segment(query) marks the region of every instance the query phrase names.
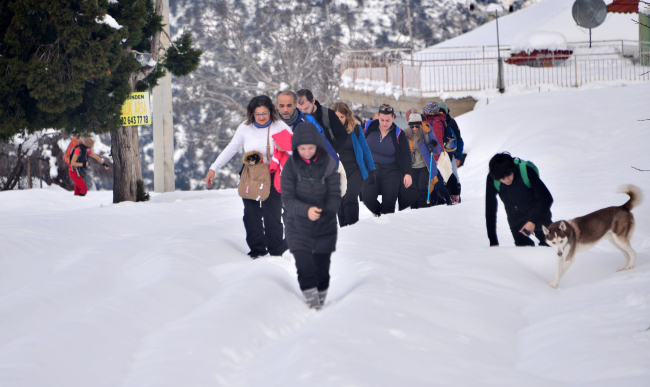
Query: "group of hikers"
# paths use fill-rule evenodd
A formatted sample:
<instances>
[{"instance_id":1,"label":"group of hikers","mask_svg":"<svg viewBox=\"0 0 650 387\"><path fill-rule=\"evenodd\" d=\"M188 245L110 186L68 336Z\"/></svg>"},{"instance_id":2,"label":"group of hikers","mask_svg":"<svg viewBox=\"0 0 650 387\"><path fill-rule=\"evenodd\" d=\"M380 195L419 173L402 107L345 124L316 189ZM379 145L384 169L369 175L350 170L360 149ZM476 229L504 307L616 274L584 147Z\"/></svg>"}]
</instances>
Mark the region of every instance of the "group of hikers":
<instances>
[{"instance_id":1,"label":"group of hikers","mask_svg":"<svg viewBox=\"0 0 650 387\"><path fill-rule=\"evenodd\" d=\"M373 119L363 123L344 102L337 102L330 108L322 106L306 88L297 92L283 91L277 94L275 103L266 95L255 96L248 104L246 121L238 127L231 141L215 160L206 176L206 185L210 187L218 171L243 147L244 153L239 189L244 205L244 223L250 258L280 256L288 250L294 255L300 288L309 307L319 309L324 305L330 281L329 271L331 255L336 249L338 228L352 225L359 221L359 198L376 217L407 208L423 208L441 204L453 205L461 202L457 168L461 160L463 143L457 123L450 117L447 104L431 101L420 112L413 108L406 112L408 127L403 130L394 123L396 115L392 106L382 105ZM496 247L496 194L500 196L505 204L516 245L535 245L528 236L541 230L542 225L549 225L552 197L539 178L533 165L502 153L491 160L486 193L486 219L490 244Z\"/></svg>"},{"instance_id":2,"label":"group of hikers","mask_svg":"<svg viewBox=\"0 0 650 387\"><path fill-rule=\"evenodd\" d=\"M246 119L237 129L231 141L212 164L206 176L206 184L210 188L218 171L243 147L244 155L238 191L244 203L244 223L250 258L281 256L288 250L294 255L300 288L309 307L319 309L324 305L330 281L329 271L331 255L336 249L338 229L359 222L359 199L377 217L407 208L418 209L442 204L453 205L461 202L457 168L460 164L464 145L457 123L449 114L449 109L444 102L429 101L420 111L412 108L406 112L407 126L403 130L394 123L396 115L392 106L385 104L380 106L374 118L363 123L344 102L337 102L330 108L322 106L306 88L297 92L283 91L277 94L275 105L267 95L256 96L248 103ZM502 199L516 246L535 246L529 235L534 234L542 246L547 246L542 227L552 224L550 208L554 201L533 163L515 158L505 151L490 159L486 184L485 211L487 233L491 246L499 246L496 230L497 195ZM87 191L84 177L90 156L109 168L92 150L94 140L74 138L64 155L77 195L84 196Z\"/></svg>"}]
</instances>

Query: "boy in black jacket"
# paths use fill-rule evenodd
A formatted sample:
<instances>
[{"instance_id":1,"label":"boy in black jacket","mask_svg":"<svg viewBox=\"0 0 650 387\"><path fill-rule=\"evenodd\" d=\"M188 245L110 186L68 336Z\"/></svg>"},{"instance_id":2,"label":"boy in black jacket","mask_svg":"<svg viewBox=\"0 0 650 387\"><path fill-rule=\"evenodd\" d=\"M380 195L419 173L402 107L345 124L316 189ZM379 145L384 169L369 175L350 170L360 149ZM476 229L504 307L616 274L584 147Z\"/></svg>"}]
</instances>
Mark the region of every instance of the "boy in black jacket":
<instances>
[{"instance_id":1,"label":"boy in black jacket","mask_svg":"<svg viewBox=\"0 0 650 387\"><path fill-rule=\"evenodd\" d=\"M540 242L539 246L547 246L541 225L548 226L552 223L550 208L553 202L553 198L544 183L540 180L537 170L527 163L518 159L513 159L509 153L496 154L489 162L489 172L486 183L486 225L490 246L499 246L496 231L497 202L496 195L498 194L505 206L508 221L516 246L535 246L534 242L528 236L533 233ZM522 176L522 168L525 168L526 176Z\"/></svg>"},{"instance_id":2,"label":"boy in black jacket","mask_svg":"<svg viewBox=\"0 0 650 387\"><path fill-rule=\"evenodd\" d=\"M336 215L341 203L340 177L337 171L337 164L326 151L324 139L312 123L304 122L298 124L294 130L292 141L293 154L287 161L283 169L281 178L282 200L285 211L284 216L286 238L289 248L295 259L300 287L309 306L318 309L324 304L329 284L329 275L330 257L336 246L338 228Z\"/></svg>"}]
</instances>

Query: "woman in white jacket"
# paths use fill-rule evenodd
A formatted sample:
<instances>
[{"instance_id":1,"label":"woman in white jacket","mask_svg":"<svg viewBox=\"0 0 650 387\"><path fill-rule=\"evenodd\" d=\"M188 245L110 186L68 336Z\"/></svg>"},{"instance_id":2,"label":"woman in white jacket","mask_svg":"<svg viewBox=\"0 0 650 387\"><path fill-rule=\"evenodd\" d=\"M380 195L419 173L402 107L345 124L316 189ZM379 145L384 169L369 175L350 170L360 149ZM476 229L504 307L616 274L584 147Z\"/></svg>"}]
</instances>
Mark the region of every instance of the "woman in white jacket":
<instances>
[{"instance_id":1,"label":"woman in white jacket","mask_svg":"<svg viewBox=\"0 0 650 387\"><path fill-rule=\"evenodd\" d=\"M257 151L263 154L263 163L270 164L268 157L272 157L275 146L271 136L284 130L292 132L290 128L280 119L269 96L262 95L252 98L247 107L247 120L238 127L231 141L212 165L206 177L206 183L209 188L215 177L216 171L223 167L243 146L245 153ZM282 208L281 195L277 191L272 183L269 197L261 202L249 199L242 199L244 204L244 224L246 231L246 240L250 249L249 256L256 259L269 253L274 256L281 256L287 249L287 244L284 237L284 227L282 223ZM267 155L267 144L270 144L270 150Z\"/></svg>"}]
</instances>

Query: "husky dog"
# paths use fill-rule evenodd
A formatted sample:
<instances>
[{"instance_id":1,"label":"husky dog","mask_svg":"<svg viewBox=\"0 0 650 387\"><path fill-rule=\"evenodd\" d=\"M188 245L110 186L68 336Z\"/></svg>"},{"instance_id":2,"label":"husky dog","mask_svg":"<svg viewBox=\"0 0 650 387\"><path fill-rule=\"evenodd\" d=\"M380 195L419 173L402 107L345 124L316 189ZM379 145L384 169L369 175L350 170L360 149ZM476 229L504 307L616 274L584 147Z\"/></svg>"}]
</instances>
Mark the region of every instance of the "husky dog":
<instances>
[{"instance_id":1,"label":"husky dog","mask_svg":"<svg viewBox=\"0 0 650 387\"><path fill-rule=\"evenodd\" d=\"M543 226L543 230L547 243L554 248L558 256L558 263L556 276L550 287L557 288L561 277L568 269L574 261L574 256L578 252L587 250L606 237L616 248L622 252L625 258L625 264L616 271L627 270L634 268L636 253L631 247L630 242L634 229L635 224L633 215L630 211L642 202L642 194L639 188L631 184L620 186L617 192L629 194L630 198L624 205L617 207L609 207L569 221L561 221L553 223L547 228Z\"/></svg>"}]
</instances>

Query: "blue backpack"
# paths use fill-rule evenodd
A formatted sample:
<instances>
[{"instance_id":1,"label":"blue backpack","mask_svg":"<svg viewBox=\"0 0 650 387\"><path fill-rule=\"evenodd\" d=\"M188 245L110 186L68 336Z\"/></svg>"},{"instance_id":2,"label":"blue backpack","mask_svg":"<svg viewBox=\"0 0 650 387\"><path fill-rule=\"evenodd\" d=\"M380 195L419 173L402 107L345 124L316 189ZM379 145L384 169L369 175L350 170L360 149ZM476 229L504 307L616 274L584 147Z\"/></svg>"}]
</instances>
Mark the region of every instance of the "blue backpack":
<instances>
[{"instance_id":1,"label":"blue backpack","mask_svg":"<svg viewBox=\"0 0 650 387\"><path fill-rule=\"evenodd\" d=\"M305 113L301 113L304 121L309 122L315 125L325 142L326 149L328 153L336 163L337 171L339 164L339 157L337 153L333 148L331 144L325 135L322 128L317 121L312 115Z\"/></svg>"},{"instance_id":2,"label":"blue backpack","mask_svg":"<svg viewBox=\"0 0 650 387\"><path fill-rule=\"evenodd\" d=\"M453 129L445 122L443 122L444 128L444 148L446 152L452 153L456 151L457 147L457 138L455 133Z\"/></svg>"}]
</instances>

